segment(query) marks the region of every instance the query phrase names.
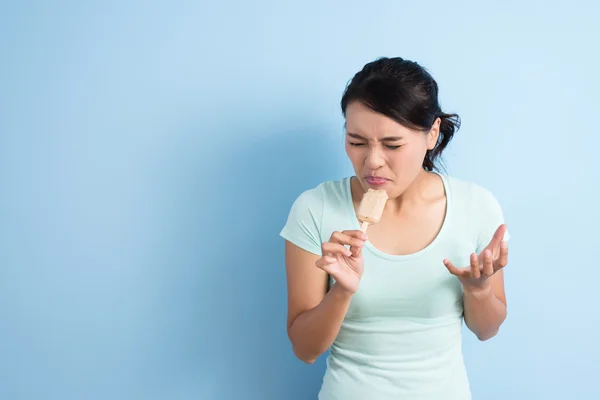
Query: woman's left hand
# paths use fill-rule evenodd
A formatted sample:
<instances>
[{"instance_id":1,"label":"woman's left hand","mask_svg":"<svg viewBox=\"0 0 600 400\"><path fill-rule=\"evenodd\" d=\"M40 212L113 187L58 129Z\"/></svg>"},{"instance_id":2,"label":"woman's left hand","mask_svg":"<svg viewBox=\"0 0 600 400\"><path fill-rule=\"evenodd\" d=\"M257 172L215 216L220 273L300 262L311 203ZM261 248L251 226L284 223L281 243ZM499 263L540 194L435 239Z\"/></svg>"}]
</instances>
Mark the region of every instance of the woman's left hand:
<instances>
[{"instance_id":1,"label":"woman's left hand","mask_svg":"<svg viewBox=\"0 0 600 400\"><path fill-rule=\"evenodd\" d=\"M479 255L472 253L470 257L470 267L456 268L447 258L443 261L450 273L458 277L462 284L465 290L472 290L476 291L488 288L490 284L488 279L508 264L508 245L503 240L506 229L506 225L502 223L496 231L490 242Z\"/></svg>"}]
</instances>

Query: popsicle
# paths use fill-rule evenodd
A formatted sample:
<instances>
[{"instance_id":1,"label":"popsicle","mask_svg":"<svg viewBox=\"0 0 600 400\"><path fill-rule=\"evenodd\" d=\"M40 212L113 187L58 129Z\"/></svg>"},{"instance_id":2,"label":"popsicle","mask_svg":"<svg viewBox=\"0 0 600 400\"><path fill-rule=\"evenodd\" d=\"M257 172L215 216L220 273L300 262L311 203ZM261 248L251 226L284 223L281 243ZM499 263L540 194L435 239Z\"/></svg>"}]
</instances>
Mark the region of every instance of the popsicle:
<instances>
[{"instance_id":1,"label":"popsicle","mask_svg":"<svg viewBox=\"0 0 600 400\"><path fill-rule=\"evenodd\" d=\"M356 213L358 219L361 223L361 231L366 232L368 225L379 222L388 198L387 191L379 189L379 190L369 188L363 196Z\"/></svg>"}]
</instances>

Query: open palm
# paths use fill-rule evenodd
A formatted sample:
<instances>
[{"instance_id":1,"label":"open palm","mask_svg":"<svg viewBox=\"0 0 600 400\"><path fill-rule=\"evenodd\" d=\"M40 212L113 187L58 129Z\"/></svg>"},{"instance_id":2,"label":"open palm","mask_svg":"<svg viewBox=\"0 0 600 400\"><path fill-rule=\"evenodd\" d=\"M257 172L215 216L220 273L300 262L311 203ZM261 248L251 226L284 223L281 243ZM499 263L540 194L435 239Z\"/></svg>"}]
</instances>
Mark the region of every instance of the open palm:
<instances>
[{"instance_id":1,"label":"open palm","mask_svg":"<svg viewBox=\"0 0 600 400\"><path fill-rule=\"evenodd\" d=\"M498 271L506 266L508 262L508 247L507 243L503 241L506 230L506 224L501 224L494 234L489 244L482 250L480 254L472 253L470 257L470 266L461 268L454 266L448 259L443 261L450 273L458 277L464 287L478 289L483 288L489 283L486 281Z\"/></svg>"}]
</instances>

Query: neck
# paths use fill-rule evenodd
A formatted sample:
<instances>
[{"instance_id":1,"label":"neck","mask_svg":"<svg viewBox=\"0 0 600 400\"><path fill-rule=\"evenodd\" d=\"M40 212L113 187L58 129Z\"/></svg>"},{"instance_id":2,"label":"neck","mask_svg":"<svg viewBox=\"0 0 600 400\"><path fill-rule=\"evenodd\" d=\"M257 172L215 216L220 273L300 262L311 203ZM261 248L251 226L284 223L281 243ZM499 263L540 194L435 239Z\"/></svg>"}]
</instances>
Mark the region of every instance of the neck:
<instances>
[{"instance_id":1,"label":"neck","mask_svg":"<svg viewBox=\"0 0 600 400\"><path fill-rule=\"evenodd\" d=\"M422 169L412 183L404 190L404 192L397 197L389 200L386 205L386 212L391 212L398 213L413 209L424 203L430 196L432 183L430 173Z\"/></svg>"}]
</instances>

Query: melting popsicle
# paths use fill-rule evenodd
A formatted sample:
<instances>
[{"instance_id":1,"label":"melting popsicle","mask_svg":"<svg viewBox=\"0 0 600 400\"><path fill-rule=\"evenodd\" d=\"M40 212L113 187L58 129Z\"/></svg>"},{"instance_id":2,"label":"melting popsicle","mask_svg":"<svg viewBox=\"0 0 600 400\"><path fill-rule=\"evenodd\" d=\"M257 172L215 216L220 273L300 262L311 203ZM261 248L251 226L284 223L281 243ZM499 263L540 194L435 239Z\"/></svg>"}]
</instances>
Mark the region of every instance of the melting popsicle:
<instances>
[{"instance_id":1,"label":"melting popsicle","mask_svg":"<svg viewBox=\"0 0 600 400\"><path fill-rule=\"evenodd\" d=\"M362 223L361 227L361 231L366 232L368 225L379 222L388 198L387 192L381 189L377 190L370 188L363 196L356 213L358 220Z\"/></svg>"}]
</instances>

